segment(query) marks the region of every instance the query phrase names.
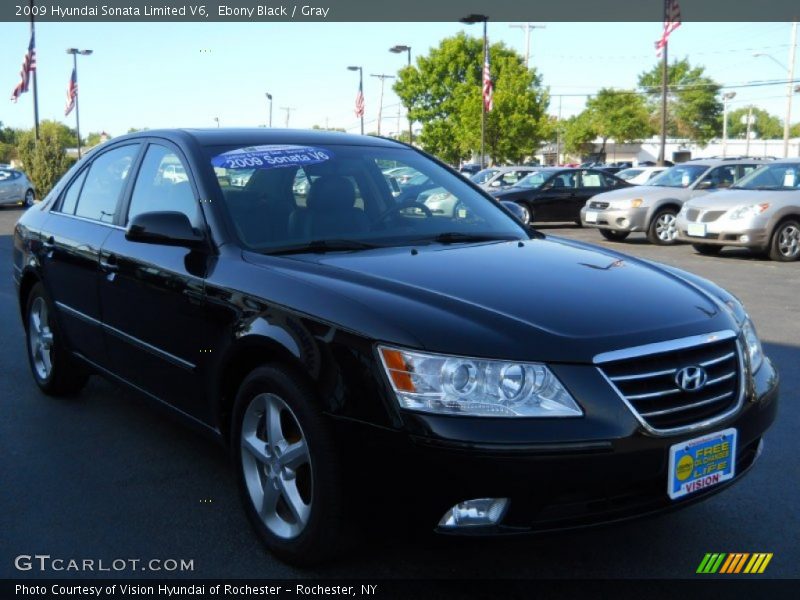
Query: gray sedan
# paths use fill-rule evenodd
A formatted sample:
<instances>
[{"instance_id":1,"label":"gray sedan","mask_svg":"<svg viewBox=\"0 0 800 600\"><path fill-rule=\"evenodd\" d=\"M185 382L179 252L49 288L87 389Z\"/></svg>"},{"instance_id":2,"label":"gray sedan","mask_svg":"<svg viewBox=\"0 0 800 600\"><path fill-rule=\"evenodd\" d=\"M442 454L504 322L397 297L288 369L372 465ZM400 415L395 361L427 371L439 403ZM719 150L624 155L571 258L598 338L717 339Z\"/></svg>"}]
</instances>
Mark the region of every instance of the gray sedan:
<instances>
[{"instance_id":1,"label":"gray sedan","mask_svg":"<svg viewBox=\"0 0 800 600\"><path fill-rule=\"evenodd\" d=\"M800 259L800 158L780 160L766 165L744 178L729 190L689 201L683 205L676 222L678 240L690 242L699 253L709 255L717 254L724 246L746 247L778 261L794 261Z\"/></svg>"},{"instance_id":2,"label":"gray sedan","mask_svg":"<svg viewBox=\"0 0 800 600\"><path fill-rule=\"evenodd\" d=\"M13 169L0 169L0 205L15 204L20 204L31 205L34 200L34 186L23 172Z\"/></svg>"},{"instance_id":3,"label":"gray sedan","mask_svg":"<svg viewBox=\"0 0 800 600\"><path fill-rule=\"evenodd\" d=\"M598 228L604 238L615 241L622 241L632 232L644 232L651 243L661 245L669 245L677 242L676 217L684 202L711 192L729 187L737 180L763 163L753 159L728 160L710 159L687 162L670 168L643 186L629 187L596 195L589 200L581 211L581 221L584 226Z\"/></svg>"}]
</instances>

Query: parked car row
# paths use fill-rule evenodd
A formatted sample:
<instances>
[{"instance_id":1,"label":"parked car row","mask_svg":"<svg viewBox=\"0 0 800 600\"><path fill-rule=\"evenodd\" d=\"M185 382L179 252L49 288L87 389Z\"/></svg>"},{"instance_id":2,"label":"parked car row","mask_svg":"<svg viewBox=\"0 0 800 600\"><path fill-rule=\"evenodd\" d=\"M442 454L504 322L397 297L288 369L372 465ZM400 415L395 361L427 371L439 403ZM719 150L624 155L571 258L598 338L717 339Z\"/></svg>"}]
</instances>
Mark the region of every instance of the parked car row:
<instances>
[{"instance_id":1,"label":"parked car row","mask_svg":"<svg viewBox=\"0 0 800 600\"><path fill-rule=\"evenodd\" d=\"M688 242L701 254L716 254L725 246L746 247L780 261L800 260L800 159L794 158L767 163L754 159L718 159L686 162L668 169L642 186L614 190L593 196L580 211L581 225L597 228L604 238L614 241L623 241L633 232L644 232L651 243L665 245Z\"/></svg>"}]
</instances>

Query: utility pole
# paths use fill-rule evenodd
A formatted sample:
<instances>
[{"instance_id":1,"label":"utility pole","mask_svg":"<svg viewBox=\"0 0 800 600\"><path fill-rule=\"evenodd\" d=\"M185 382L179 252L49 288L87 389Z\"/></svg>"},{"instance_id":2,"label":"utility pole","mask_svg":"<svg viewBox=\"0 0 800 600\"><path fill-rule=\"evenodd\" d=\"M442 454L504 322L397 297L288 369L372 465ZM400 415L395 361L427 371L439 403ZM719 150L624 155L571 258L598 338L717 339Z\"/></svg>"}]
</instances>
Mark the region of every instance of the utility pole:
<instances>
[{"instance_id":1,"label":"utility pole","mask_svg":"<svg viewBox=\"0 0 800 600\"><path fill-rule=\"evenodd\" d=\"M291 111L295 110L295 108L293 107L280 107L280 110L282 110L286 111L285 123L285 127L288 128L289 127L289 123Z\"/></svg>"},{"instance_id":2,"label":"utility pole","mask_svg":"<svg viewBox=\"0 0 800 600\"><path fill-rule=\"evenodd\" d=\"M725 158L726 157L727 145L728 133L727 135L728 118L727 114L728 108L728 102L736 96L736 92L727 92L722 95L723 101L723 129L722 152L722 157Z\"/></svg>"},{"instance_id":3,"label":"utility pole","mask_svg":"<svg viewBox=\"0 0 800 600\"><path fill-rule=\"evenodd\" d=\"M386 79L393 79L396 77L392 75L382 74L371 74L371 77L375 77L381 79L381 89L380 93L378 113L377 133L380 137L381 133L381 128L382 114L384 91L384 85Z\"/></svg>"},{"instance_id":4,"label":"utility pole","mask_svg":"<svg viewBox=\"0 0 800 600\"><path fill-rule=\"evenodd\" d=\"M667 128L667 103L668 81L668 42L665 42L662 51L662 83L661 114L661 129L659 153L657 163L660 167L665 165L665 152Z\"/></svg>"},{"instance_id":5,"label":"utility pole","mask_svg":"<svg viewBox=\"0 0 800 600\"><path fill-rule=\"evenodd\" d=\"M562 95L558 95L559 103L557 125L557 130L556 161L556 165L561 164L560 153L561 155L561 129L562 107Z\"/></svg>"},{"instance_id":6,"label":"utility pole","mask_svg":"<svg viewBox=\"0 0 800 600\"><path fill-rule=\"evenodd\" d=\"M749 157L750 144L751 132L751 127L753 122L752 109L752 105L748 110L746 126L746 144L745 157Z\"/></svg>"},{"instance_id":7,"label":"utility pole","mask_svg":"<svg viewBox=\"0 0 800 600\"><path fill-rule=\"evenodd\" d=\"M520 24L511 24L510 27L515 28L523 29L525 36L525 64L526 68L529 68L530 50L530 35L533 29L544 29L547 27L543 25L535 25L531 23L526 23Z\"/></svg>"},{"instance_id":8,"label":"utility pole","mask_svg":"<svg viewBox=\"0 0 800 600\"><path fill-rule=\"evenodd\" d=\"M272 128L272 110L273 98L271 93L265 93L265 95L269 103L269 127Z\"/></svg>"},{"instance_id":9,"label":"utility pole","mask_svg":"<svg viewBox=\"0 0 800 600\"><path fill-rule=\"evenodd\" d=\"M787 102L785 119L784 124L784 131L783 154L784 158L788 158L789 154L789 138L791 123L792 104L794 89L794 76L795 58L797 47L798 21L795 19L792 25L792 33L789 53L787 93Z\"/></svg>"}]
</instances>

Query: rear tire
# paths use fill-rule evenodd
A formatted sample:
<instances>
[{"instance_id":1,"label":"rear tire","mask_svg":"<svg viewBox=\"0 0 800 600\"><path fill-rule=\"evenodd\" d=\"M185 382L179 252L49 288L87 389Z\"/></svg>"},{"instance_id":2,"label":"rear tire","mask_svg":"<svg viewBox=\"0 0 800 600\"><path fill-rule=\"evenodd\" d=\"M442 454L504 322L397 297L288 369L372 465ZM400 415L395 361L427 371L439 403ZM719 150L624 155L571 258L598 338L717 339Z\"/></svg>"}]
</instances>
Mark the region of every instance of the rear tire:
<instances>
[{"instance_id":1,"label":"rear tire","mask_svg":"<svg viewBox=\"0 0 800 600\"><path fill-rule=\"evenodd\" d=\"M266 365L251 372L243 382L236 397L233 411L232 452L238 485L248 517L267 548L280 559L295 565L311 565L333 557L341 550L344 516L343 487L338 453L328 424L318 407L315 396L303 380L284 367L276 365Z\"/></svg>"},{"instance_id":2,"label":"rear tire","mask_svg":"<svg viewBox=\"0 0 800 600\"><path fill-rule=\"evenodd\" d=\"M722 246L715 245L709 244L696 244L692 244L693 249L698 253L702 255L709 256L715 256L719 254L722 249Z\"/></svg>"},{"instance_id":3,"label":"rear tire","mask_svg":"<svg viewBox=\"0 0 800 600\"><path fill-rule=\"evenodd\" d=\"M647 231L647 238L652 244L659 245L675 245L677 242L677 230L676 223L677 211L672 208L666 208L657 212L654 216Z\"/></svg>"},{"instance_id":4,"label":"rear tire","mask_svg":"<svg viewBox=\"0 0 800 600\"><path fill-rule=\"evenodd\" d=\"M787 262L795 261L800 259L800 222L794 219L790 219L780 223L773 233L769 249L769 258L776 261Z\"/></svg>"},{"instance_id":5,"label":"rear tire","mask_svg":"<svg viewBox=\"0 0 800 600\"><path fill-rule=\"evenodd\" d=\"M613 241L620 242L624 240L629 236L629 232L612 230L610 229L599 229L602 236L609 241Z\"/></svg>"},{"instance_id":6,"label":"rear tire","mask_svg":"<svg viewBox=\"0 0 800 600\"><path fill-rule=\"evenodd\" d=\"M45 294L43 285L39 282L32 287L26 302L25 323L27 352L32 374L36 383L44 393L53 396L61 396L75 394L85 386L89 375L85 368L67 351L62 333L58 327L56 316L52 304Z\"/></svg>"}]
</instances>

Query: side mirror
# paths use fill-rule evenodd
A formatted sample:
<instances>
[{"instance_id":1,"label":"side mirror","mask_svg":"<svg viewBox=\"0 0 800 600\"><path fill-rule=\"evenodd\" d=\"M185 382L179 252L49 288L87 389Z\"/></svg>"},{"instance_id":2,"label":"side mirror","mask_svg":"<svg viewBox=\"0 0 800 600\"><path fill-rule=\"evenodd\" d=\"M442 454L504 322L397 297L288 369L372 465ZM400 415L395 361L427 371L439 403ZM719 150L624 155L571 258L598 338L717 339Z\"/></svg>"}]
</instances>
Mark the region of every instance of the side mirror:
<instances>
[{"instance_id":1,"label":"side mirror","mask_svg":"<svg viewBox=\"0 0 800 600\"><path fill-rule=\"evenodd\" d=\"M512 213L517 220L521 223L526 226L529 224L529 214L527 210L515 202L511 201L501 201L501 203L508 211Z\"/></svg>"},{"instance_id":2,"label":"side mirror","mask_svg":"<svg viewBox=\"0 0 800 600\"><path fill-rule=\"evenodd\" d=\"M490 183L490 187L500 187L502 186L502 182L500 180L496 180Z\"/></svg>"},{"instance_id":3,"label":"side mirror","mask_svg":"<svg viewBox=\"0 0 800 600\"><path fill-rule=\"evenodd\" d=\"M695 187L695 190L708 190L714 187L712 181L708 179L704 179L699 182L698 183Z\"/></svg>"},{"instance_id":4,"label":"side mirror","mask_svg":"<svg viewBox=\"0 0 800 600\"><path fill-rule=\"evenodd\" d=\"M171 246L185 247L191 249L205 248L205 238L193 228L188 218L184 213L168 211L142 213L134 217L127 230L125 236L127 240L134 242Z\"/></svg>"}]
</instances>

